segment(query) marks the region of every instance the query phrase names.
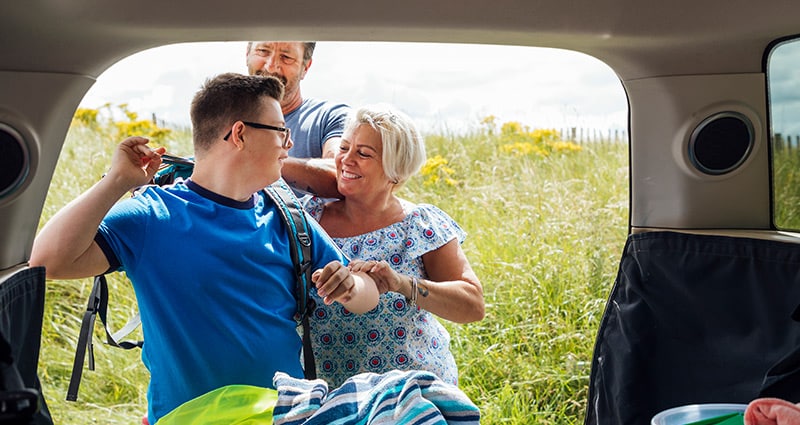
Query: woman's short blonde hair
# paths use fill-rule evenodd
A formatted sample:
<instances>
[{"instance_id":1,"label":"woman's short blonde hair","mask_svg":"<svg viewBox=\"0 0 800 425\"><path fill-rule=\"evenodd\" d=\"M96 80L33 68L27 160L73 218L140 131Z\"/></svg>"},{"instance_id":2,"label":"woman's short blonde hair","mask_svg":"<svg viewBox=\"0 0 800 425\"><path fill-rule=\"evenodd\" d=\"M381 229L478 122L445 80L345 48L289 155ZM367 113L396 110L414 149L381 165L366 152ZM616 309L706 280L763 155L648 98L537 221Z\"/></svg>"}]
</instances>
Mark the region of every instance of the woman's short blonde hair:
<instances>
[{"instance_id":1,"label":"woman's short blonde hair","mask_svg":"<svg viewBox=\"0 0 800 425\"><path fill-rule=\"evenodd\" d=\"M404 183L422 167L426 160L426 154L424 140L414 123L407 115L387 104L373 104L363 106L351 112L344 127L344 135L351 134L359 125L368 125L380 134L382 143L382 161L384 172L390 180L399 185Z\"/></svg>"}]
</instances>

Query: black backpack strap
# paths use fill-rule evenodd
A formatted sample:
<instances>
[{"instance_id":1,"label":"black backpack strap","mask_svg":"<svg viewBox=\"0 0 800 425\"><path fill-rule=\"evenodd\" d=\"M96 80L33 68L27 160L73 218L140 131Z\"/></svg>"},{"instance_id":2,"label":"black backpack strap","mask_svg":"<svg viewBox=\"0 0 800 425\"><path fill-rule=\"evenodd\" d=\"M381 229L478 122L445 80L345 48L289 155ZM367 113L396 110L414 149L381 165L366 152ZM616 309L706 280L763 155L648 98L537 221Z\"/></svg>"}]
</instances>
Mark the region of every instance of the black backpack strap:
<instances>
[{"instance_id":1,"label":"black backpack strap","mask_svg":"<svg viewBox=\"0 0 800 425\"><path fill-rule=\"evenodd\" d=\"M139 317L137 313L121 330L113 334L109 330L107 324L108 287L105 275L99 275L94 277L94 283L85 312L83 316L74 361L66 401L76 401L80 383L85 356L88 351L88 370L95 370L92 338L96 317L99 316L104 327L108 344L119 348L130 349L142 346L143 341L120 341L139 325Z\"/></svg>"},{"instance_id":2,"label":"black backpack strap","mask_svg":"<svg viewBox=\"0 0 800 425\"><path fill-rule=\"evenodd\" d=\"M296 282L295 293L297 305L297 311L295 319L302 326L303 336L304 374L307 379L316 379L316 368L311 343L309 318L316 305L309 295L309 289L312 284L311 277L312 272L311 239L306 214L299 201L287 184L281 179L263 190L275 203L287 225L290 240L292 260L295 266Z\"/></svg>"}]
</instances>

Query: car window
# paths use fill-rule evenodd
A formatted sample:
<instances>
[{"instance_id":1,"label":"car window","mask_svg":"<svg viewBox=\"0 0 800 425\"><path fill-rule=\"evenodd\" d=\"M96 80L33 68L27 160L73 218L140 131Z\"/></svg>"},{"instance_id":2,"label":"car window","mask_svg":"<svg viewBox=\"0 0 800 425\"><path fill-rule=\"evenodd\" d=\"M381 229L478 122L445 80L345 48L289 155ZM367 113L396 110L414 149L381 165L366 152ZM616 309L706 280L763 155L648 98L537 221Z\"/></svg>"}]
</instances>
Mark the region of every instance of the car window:
<instances>
[{"instance_id":1,"label":"car window","mask_svg":"<svg viewBox=\"0 0 800 425\"><path fill-rule=\"evenodd\" d=\"M432 204L448 214L467 234L463 249L483 286L488 314L484 320L463 326L441 320L452 337L450 345L458 360L460 386L480 407L487 423L528 423L533 416L545 423L577 423L583 419L594 338L627 235L629 219L629 174L626 95L617 76L607 65L581 53L526 47L397 43L320 43L315 50L313 64L302 83L303 97L339 100L355 106L370 102L389 102L413 117L425 132L428 160L398 195L418 204ZM129 134L146 135L154 146L164 146L178 156L192 153L187 118L190 98L205 78L219 72L245 72L243 43L169 46L139 53L108 69L83 100L63 148L42 222L97 181L107 169L116 141ZM52 411L64 418L108 417L108 409L130 423L146 411L146 373L137 354L121 350L97 351L98 370L83 377L79 404L62 401L66 383L57 388L52 376L72 362L75 352L74 341L44 346L42 374L53 395ZM113 273L109 278L110 322L124 324L135 301L133 290L122 273ZM78 332L75 318L85 310L86 294L81 294L44 324L44 340L57 340L62 328ZM75 282L53 281L47 289L57 294L77 294ZM180 246L164 246L164 258L180 254ZM125 389L108 391L109 382Z\"/></svg>"},{"instance_id":2,"label":"car window","mask_svg":"<svg viewBox=\"0 0 800 425\"><path fill-rule=\"evenodd\" d=\"M800 166L800 65L800 40L791 40L778 45L770 52L767 64L767 72L771 130L773 221L776 228L786 230L800 230Z\"/></svg>"}]
</instances>

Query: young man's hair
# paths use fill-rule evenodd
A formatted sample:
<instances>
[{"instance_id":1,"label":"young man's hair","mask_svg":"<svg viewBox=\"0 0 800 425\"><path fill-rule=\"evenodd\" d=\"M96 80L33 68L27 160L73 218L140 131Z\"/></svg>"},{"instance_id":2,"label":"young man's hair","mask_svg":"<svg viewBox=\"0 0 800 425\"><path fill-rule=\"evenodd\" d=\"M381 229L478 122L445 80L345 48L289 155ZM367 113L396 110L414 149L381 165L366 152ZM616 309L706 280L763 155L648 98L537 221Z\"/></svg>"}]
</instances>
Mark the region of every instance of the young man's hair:
<instances>
[{"instance_id":1,"label":"young man's hair","mask_svg":"<svg viewBox=\"0 0 800 425\"><path fill-rule=\"evenodd\" d=\"M225 134L237 120L248 121L254 121L262 114L263 97L271 97L280 102L284 94L284 85L279 79L269 76L253 76L234 73L224 73L207 80L201 89L195 94L191 106L191 116L195 153L206 150Z\"/></svg>"}]
</instances>

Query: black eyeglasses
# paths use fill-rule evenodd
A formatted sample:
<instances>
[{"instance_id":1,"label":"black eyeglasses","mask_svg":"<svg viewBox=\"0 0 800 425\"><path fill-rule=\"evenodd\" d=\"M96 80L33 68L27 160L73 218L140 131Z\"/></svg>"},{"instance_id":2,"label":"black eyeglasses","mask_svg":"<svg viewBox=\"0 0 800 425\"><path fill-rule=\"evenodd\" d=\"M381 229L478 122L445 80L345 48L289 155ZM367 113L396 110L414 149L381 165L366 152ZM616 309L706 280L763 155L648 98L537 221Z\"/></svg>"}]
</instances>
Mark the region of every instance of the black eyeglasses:
<instances>
[{"instance_id":1,"label":"black eyeglasses","mask_svg":"<svg viewBox=\"0 0 800 425\"><path fill-rule=\"evenodd\" d=\"M251 122L242 121L243 124L250 127L260 129L272 130L281 132L283 135L282 148L286 149L289 147L290 133L290 129L285 127L280 127L269 125ZM226 142L232 134L232 130L229 131L223 138Z\"/></svg>"}]
</instances>

